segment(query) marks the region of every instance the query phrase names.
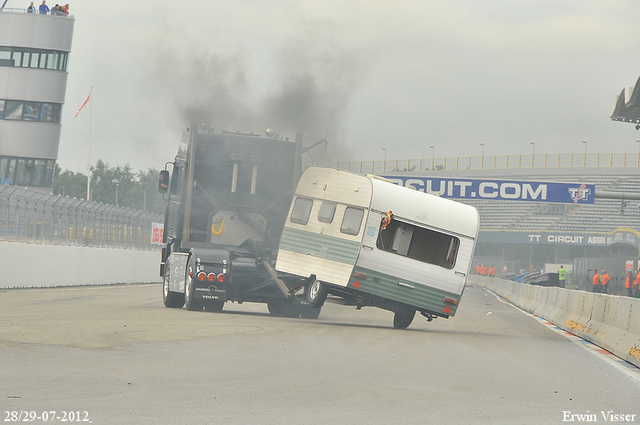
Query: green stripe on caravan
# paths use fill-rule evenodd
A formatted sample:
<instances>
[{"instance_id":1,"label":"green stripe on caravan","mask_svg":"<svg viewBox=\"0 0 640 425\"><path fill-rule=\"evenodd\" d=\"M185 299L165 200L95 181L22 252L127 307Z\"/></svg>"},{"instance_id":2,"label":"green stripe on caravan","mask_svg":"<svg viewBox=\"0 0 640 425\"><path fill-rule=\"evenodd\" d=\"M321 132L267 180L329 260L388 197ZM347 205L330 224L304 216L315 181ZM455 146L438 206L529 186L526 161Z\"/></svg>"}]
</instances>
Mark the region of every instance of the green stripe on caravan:
<instances>
[{"instance_id":1,"label":"green stripe on caravan","mask_svg":"<svg viewBox=\"0 0 640 425\"><path fill-rule=\"evenodd\" d=\"M355 272L367 275L366 279L360 279L357 277L351 277L348 286L352 287L356 281L359 281L359 289L363 292L410 305L430 311L440 313L449 305L450 311L449 316L454 316L458 306L445 303L445 297L460 301L460 295L430 287L423 284L406 280L400 280L396 277L378 272L368 269L355 266Z\"/></svg>"},{"instance_id":2,"label":"green stripe on caravan","mask_svg":"<svg viewBox=\"0 0 640 425\"><path fill-rule=\"evenodd\" d=\"M355 241L347 240L291 228L286 226L283 230L280 241L279 249L326 259L329 260L349 264L355 264L359 250L359 242Z\"/></svg>"}]
</instances>

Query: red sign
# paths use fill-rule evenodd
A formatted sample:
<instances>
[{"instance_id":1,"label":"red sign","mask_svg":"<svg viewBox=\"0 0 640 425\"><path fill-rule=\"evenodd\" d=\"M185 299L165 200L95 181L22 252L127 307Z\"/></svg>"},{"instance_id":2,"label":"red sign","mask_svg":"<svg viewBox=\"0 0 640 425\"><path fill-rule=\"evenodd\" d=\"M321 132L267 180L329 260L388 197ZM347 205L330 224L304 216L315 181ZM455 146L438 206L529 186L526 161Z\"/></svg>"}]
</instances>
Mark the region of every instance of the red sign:
<instances>
[{"instance_id":1,"label":"red sign","mask_svg":"<svg viewBox=\"0 0 640 425\"><path fill-rule=\"evenodd\" d=\"M163 244L163 239L164 225L165 224L161 223L152 222L152 235L151 244Z\"/></svg>"}]
</instances>

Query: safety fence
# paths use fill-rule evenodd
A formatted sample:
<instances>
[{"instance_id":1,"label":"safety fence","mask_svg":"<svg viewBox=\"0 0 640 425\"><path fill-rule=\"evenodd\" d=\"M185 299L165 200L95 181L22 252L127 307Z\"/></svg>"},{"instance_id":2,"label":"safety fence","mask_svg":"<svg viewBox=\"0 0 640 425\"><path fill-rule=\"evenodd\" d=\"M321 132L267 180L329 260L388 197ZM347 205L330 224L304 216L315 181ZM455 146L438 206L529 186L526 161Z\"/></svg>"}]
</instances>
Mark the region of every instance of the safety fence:
<instances>
[{"instance_id":1,"label":"safety fence","mask_svg":"<svg viewBox=\"0 0 640 425\"><path fill-rule=\"evenodd\" d=\"M104 248L108 247L141 250L155 250L160 249L158 232L161 232L163 219L161 215L79 199L60 196L29 189L6 185L0 185L0 241L8 241L48 245L83 246Z\"/></svg>"},{"instance_id":2,"label":"safety fence","mask_svg":"<svg viewBox=\"0 0 640 425\"><path fill-rule=\"evenodd\" d=\"M522 309L545 319L568 332L574 334L603 348L638 367L640 367L640 310L640 299L623 296L609 295L576 290L568 290L563 288L538 286L501 279L474 275L469 278L470 283L483 286Z\"/></svg>"},{"instance_id":3,"label":"safety fence","mask_svg":"<svg viewBox=\"0 0 640 425\"><path fill-rule=\"evenodd\" d=\"M549 168L598 167L606 168L619 167L625 168L640 167L640 154L541 154L519 155L477 156L443 158L432 158L393 160L337 162L337 168L365 174L379 174L401 172L448 171L492 169Z\"/></svg>"}]
</instances>

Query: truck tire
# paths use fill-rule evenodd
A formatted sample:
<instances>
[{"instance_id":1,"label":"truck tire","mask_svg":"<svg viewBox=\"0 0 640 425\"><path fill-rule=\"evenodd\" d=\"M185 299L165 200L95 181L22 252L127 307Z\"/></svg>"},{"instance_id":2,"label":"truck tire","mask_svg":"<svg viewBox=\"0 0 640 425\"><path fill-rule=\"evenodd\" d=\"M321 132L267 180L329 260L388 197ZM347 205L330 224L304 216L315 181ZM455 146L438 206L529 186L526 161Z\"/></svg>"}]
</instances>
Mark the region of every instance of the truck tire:
<instances>
[{"instance_id":1,"label":"truck tire","mask_svg":"<svg viewBox=\"0 0 640 425\"><path fill-rule=\"evenodd\" d=\"M310 286L307 293L307 301L308 305L312 308L320 308L324 303L327 297L328 293L328 286L316 279Z\"/></svg>"},{"instance_id":2,"label":"truck tire","mask_svg":"<svg viewBox=\"0 0 640 425\"><path fill-rule=\"evenodd\" d=\"M407 306L399 306L395 312L393 322L394 328L399 329L406 329L412 322L414 318L416 311L415 309Z\"/></svg>"},{"instance_id":3,"label":"truck tire","mask_svg":"<svg viewBox=\"0 0 640 425\"><path fill-rule=\"evenodd\" d=\"M307 305L302 304L300 307L300 314L303 319L311 319L313 320L318 319L319 316L321 311L321 308L313 308Z\"/></svg>"},{"instance_id":4,"label":"truck tire","mask_svg":"<svg viewBox=\"0 0 640 425\"><path fill-rule=\"evenodd\" d=\"M163 278L163 302L166 308L181 308L184 304L184 294L175 292L169 290L170 274L170 265L168 262L165 266L165 272Z\"/></svg>"},{"instance_id":5,"label":"truck tire","mask_svg":"<svg viewBox=\"0 0 640 425\"><path fill-rule=\"evenodd\" d=\"M217 313L222 312L225 302L224 300L215 300L211 301L208 301L204 306L205 311L211 312L215 312Z\"/></svg>"},{"instance_id":6,"label":"truck tire","mask_svg":"<svg viewBox=\"0 0 640 425\"><path fill-rule=\"evenodd\" d=\"M195 286L194 281L192 276L196 271L195 266L195 262L192 256L189 256L185 273L185 287L184 300L186 308L191 311L198 310L202 310L202 306L197 303L195 299Z\"/></svg>"}]
</instances>

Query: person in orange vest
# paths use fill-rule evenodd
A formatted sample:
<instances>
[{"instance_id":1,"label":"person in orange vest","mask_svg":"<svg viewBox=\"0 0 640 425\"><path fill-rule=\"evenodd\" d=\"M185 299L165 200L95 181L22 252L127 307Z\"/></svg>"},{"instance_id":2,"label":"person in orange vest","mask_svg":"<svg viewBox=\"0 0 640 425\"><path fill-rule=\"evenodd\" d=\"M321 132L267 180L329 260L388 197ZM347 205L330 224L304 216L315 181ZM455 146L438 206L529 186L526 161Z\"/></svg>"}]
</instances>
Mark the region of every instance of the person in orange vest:
<instances>
[{"instance_id":1,"label":"person in orange vest","mask_svg":"<svg viewBox=\"0 0 640 425\"><path fill-rule=\"evenodd\" d=\"M629 297L633 297L635 282L635 278L632 272L632 270L628 270L628 275L627 273L625 287L627 289L628 295Z\"/></svg>"},{"instance_id":2,"label":"person in orange vest","mask_svg":"<svg viewBox=\"0 0 640 425\"><path fill-rule=\"evenodd\" d=\"M608 284L610 280L610 276L609 275L604 268L602 271L602 293L608 293L609 288Z\"/></svg>"},{"instance_id":3,"label":"person in orange vest","mask_svg":"<svg viewBox=\"0 0 640 425\"><path fill-rule=\"evenodd\" d=\"M495 277L496 275L496 268L492 265L489 269L489 276L491 277Z\"/></svg>"},{"instance_id":4,"label":"person in orange vest","mask_svg":"<svg viewBox=\"0 0 640 425\"><path fill-rule=\"evenodd\" d=\"M636 275L634 289L633 288L634 293L633 297L638 297L638 295L640 292L640 269L639 267L638 272Z\"/></svg>"},{"instance_id":5,"label":"person in orange vest","mask_svg":"<svg viewBox=\"0 0 640 425\"><path fill-rule=\"evenodd\" d=\"M489 272L489 270L487 266L485 265L483 265L483 270L482 272L483 276L488 276Z\"/></svg>"},{"instance_id":6,"label":"person in orange vest","mask_svg":"<svg viewBox=\"0 0 640 425\"><path fill-rule=\"evenodd\" d=\"M597 270L594 270L593 283L593 292L597 293L600 292L601 292L600 275Z\"/></svg>"}]
</instances>

